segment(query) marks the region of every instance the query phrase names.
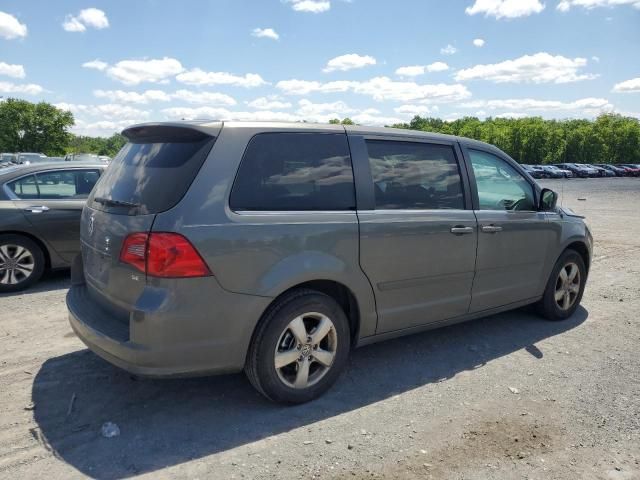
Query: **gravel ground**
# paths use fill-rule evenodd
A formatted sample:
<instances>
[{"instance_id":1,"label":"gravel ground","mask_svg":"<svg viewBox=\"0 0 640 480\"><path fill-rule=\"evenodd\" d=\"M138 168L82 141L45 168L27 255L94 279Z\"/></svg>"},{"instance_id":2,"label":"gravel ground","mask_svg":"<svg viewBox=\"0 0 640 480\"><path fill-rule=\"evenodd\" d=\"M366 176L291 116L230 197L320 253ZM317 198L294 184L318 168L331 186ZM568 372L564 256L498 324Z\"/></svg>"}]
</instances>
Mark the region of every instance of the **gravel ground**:
<instances>
[{"instance_id":1,"label":"gravel ground","mask_svg":"<svg viewBox=\"0 0 640 480\"><path fill-rule=\"evenodd\" d=\"M156 478L343 478L570 479L640 479L640 298L640 179L596 179L543 182L562 193L564 205L586 215L595 237L595 257L582 307L568 322L545 322L526 309L366 347L355 351L345 374L327 396L310 404L285 408L263 401L242 375L186 380L137 380L97 358L73 335L67 323L64 301L69 274L54 274L25 294L0 296L0 478L61 479L85 477L112 479L141 475ZM104 439L99 431L104 422L117 423L121 435Z\"/></svg>"}]
</instances>

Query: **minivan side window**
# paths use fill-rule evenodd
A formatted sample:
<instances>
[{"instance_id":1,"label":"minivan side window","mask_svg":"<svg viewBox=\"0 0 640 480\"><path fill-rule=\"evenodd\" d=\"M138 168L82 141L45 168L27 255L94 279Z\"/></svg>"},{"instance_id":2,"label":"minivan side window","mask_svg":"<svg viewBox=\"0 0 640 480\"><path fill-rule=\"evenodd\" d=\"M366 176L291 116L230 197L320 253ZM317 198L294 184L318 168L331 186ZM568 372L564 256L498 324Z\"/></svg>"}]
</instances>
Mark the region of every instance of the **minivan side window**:
<instances>
[{"instance_id":1,"label":"minivan side window","mask_svg":"<svg viewBox=\"0 0 640 480\"><path fill-rule=\"evenodd\" d=\"M453 146L415 142L378 140L367 140L368 155L374 184L375 202L376 209L464 209L464 201L461 178Z\"/></svg>"},{"instance_id":2,"label":"minivan side window","mask_svg":"<svg viewBox=\"0 0 640 480\"><path fill-rule=\"evenodd\" d=\"M351 160L346 135L341 134L293 133L264 133L254 136L250 141L240 165L230 196L230 208L237 211L275 211L350 210L355 209L355 192Z\"/></svg>"},{"instance_id":3,"label":"minivan side window","mask_svg":"<svg viewBox=\"0 0 640 480\"><path fill-rule=\"evenodd\" d=\"M500 210L535 211L535 199L532 185L514 168L501 158L487 152L476 150L468 150L477 186L480 210Z\"/></svg>"}]
</instances>

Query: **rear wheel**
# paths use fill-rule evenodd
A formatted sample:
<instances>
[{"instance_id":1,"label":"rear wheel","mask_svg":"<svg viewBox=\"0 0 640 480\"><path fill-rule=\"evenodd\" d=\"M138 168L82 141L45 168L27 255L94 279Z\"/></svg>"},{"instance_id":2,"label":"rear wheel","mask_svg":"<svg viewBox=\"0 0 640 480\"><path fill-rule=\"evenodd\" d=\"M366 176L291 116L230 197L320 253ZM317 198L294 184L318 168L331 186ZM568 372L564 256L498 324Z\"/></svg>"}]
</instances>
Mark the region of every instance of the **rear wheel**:
<instances>
[{"instance_id":1,"label":"rear wheel","mask_svg":"<svg viewBox=\"0 0 640 480\"><path fill-rule=\"evenodd\" d=\"M251 345L245 370L248 377L255 388L272 401L295 404L309 401L322 395L337 379L347 360L350 347L350 333L348 319L339 305L330 296L311 290L298 290L280 300L267 312L259 325Z\"/></svg>"},{"instance_id":2,"label":"rear wheel","mask_svg":"<svg viewBox=\"0 0 640 480\"><path fill-rule=\"evenodd\" d=\"M28 238L23 236L11 234L0 235L0 292L9 292L23 290L39 280L44 271L45 265L45 260L44 255L41 249L35 242Z\"/></svg>"},{"instance_id":3,"label":"rear wheel","mask_svg":"<svg viewBox=\"0 0 640 480\"><path fill-rule=\"evenodd\" d=\"M560 257L556 263L547 284L543 297L537 305L539 313L548 320L563 320L571 316L580 304L586 282L586 268L583 260L580 254L573 250L567 249Z\"/></svg>"}]
</instances>

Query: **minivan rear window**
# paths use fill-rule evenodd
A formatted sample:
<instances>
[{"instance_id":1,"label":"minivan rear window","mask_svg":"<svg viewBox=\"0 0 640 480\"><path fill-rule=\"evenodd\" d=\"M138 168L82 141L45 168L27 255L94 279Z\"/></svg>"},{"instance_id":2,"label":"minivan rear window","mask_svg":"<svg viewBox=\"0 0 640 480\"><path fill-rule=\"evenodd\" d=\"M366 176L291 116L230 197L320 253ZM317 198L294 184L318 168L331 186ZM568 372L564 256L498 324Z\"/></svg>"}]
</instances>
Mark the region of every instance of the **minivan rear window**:
<instances>
[{"instance_id":1,"label":"minivan rear window","mask_svg":"<svg viewBox=\"0 0 640 480\"><path fill-rule=\"evenodd\" d=\"M247 148L236 177L230 197L230 207L237 211L276 211L349 210L355 208L355 192L351 160L346 134L294 133L262 133L252 138Z\"/></svg>"},{"instance_id":2,"label":"minivan rear window","mask_svg":"<svg viewBox=\"0 0 640 480\"><path fill-rule=\"evenodd\" d=\"M216 138L200 132L183 129L164 129L150 135L134 137L124 146L113 160L99 181L89 201L93 208L119 213L140 214L150 214L165 211L176 205L185 194L205 160Z\"/></svg>"}]
</instances>

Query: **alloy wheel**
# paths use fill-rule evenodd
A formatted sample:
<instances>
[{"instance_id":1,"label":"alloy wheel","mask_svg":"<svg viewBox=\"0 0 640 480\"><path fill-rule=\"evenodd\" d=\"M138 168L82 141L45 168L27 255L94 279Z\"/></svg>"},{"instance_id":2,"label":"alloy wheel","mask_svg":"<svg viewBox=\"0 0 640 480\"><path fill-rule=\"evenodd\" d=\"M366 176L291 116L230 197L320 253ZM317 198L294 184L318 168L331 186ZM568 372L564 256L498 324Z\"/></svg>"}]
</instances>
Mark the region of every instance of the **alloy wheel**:
<instances>
[{"instance_id":1,"label":"alloy wheel","mask_svg":"<svg viewBox=\"0 0 640 480\"><path fill-rule=\"evenodd\" d=\"M580 291L580 270L576 263L570 262L563 266L559 273L556 283L555 294L554 296L556 303L561 310L569 310L575 303Z\"/></svg>"},{"instance_id":2,"label":"alloy wheel","mask_svg":"<svg viewBox=\"0 0 640 480\"><path fill-rule=\"evenodd\" d=\"M0 284L7 285L15 285L26 281L32 274L35 267L35 260L31 251L23 246L12 244L0 245Z\"/></svg>"},{"instance_id":3,"label":"alloy wheel","mask_svg":"<svg viewBox=\"0 0 640 480\"><path fill-rule=\"evenodd\" d=\"M291 321L282 333L277 343L274 355L274 364L280 380L286 385L292 388L301 389L307 388L319 382L329 371L334 361L337 350L337 336L335 326L331 319L322 313L310 312L298 316Z\"/></svg>"}]
</instances>

